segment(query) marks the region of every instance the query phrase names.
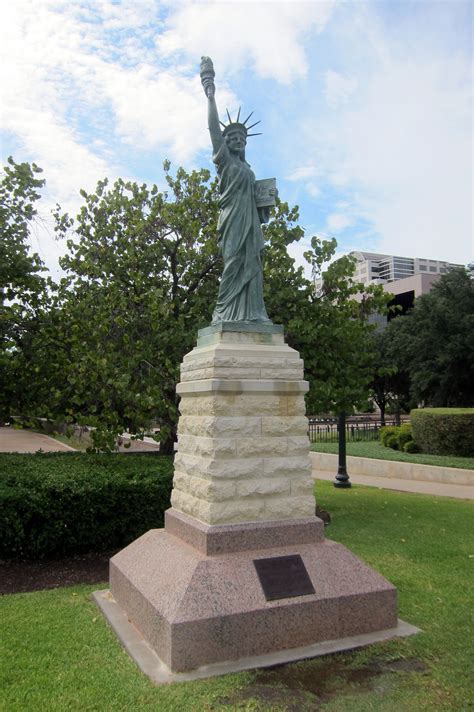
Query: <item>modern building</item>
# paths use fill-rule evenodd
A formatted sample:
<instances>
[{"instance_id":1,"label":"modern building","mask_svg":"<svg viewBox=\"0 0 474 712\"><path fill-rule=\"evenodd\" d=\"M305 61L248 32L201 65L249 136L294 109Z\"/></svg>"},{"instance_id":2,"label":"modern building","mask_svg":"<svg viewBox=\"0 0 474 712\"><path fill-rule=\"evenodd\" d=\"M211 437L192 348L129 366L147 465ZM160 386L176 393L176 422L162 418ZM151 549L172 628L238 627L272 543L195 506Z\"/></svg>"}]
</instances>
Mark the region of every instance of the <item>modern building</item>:
<instances>
[{"instance_id":1,"label":"modern building","mask_svg":"<svg viewBox=\"0 0 474 712\"><path fill-rule=\"evenodd\" d=\"M385 284L395 282L416 275L441 275L454 268L462 268L463 265L428 259L413 258L365 252L351 252L350 255L356 258L356 268L354 276L355 281L361 282L367 285L371 283Z\"/></svg>"},{"instance_id":2,"label":"modern building","mask_svg":"<svg viewBox=\"0 0 474 712\"><path fill-rule=\"evenodd\" d=\"M366 252L354 251L348 254L356 259L356 265L353 279L366 285L373 284L382 284L385 291L394 295L393 304L401 305L403 312L412 307L415 298L430 291L433 285L442 275L455 268L464 268L464 265L429 259L413 258ZM317 290L322 287L323 279L319 279L314 283Z\"/></svg>"}]
</instances>

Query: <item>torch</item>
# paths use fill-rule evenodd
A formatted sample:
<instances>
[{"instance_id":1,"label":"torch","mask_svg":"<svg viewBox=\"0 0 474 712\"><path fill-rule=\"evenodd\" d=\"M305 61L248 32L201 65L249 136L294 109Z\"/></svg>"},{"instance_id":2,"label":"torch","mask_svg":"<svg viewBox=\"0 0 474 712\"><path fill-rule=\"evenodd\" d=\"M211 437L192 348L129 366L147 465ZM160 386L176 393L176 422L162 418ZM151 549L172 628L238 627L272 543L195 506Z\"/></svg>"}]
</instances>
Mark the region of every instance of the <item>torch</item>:
<instances>
[{"instance_id":1,"label":"torch","mask_svg":"<svg viewBox=\"0 0 474 712\"><path fill-rule=\"evenodd\" d=\"M206 96L209 98L214 95L215 89L214 81L215 73L213 65L211 58L206 56L201 56L200 72L201 82L205 92Z\"/></svg>"}]
</instances>

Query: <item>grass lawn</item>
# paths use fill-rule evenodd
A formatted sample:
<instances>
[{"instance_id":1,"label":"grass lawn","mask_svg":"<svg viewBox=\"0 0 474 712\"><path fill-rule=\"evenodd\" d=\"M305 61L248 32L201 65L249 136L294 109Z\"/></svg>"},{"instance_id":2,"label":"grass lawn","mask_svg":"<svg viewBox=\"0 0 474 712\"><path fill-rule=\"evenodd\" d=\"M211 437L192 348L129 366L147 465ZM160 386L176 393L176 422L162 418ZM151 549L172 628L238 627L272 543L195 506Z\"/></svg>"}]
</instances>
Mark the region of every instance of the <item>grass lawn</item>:
<instances>
[{"instance_id":1,"label":"grass lawn","mask_svg":"<svg viewBox=\"0 0 474 712\"><path fill-rule=\"evenodd\" d=\"M465 469L474 469L474 457L460 457L449 455L433 455L421 453L408 453L402 452L385 447L378 441L371 442L346 442L347 455L361 457L414 463L419 464L433 465L443 467L451 467ZM338 454L338 442L333 443L311 443L311 449L317 452Z\"/></svg>"},{"instance_id":2,"label":"grass lawn","mask_svg":"<svg viewBox=\"0 0 474 712\"><path fill-rule=\"evenodd\" d=\"M342 712L436 710L467 711L474 697L472 677L473 640L471 591L468 584L474 562L474 549L468 535L472 522L472 504L466 501L386 491L357 485L348 490L335 490L330 482L317 482L318 504L331 513L332 523L326 531L329 538L342 542L396 585L399 592L399 616L422 629L422 634L371 646L363 650L330 656L263 671L241 673L203 681L154 687L124 652L89 596L98 586L85 586L1 597L0 610L3 631L0 663L3 710L46 710L50 712L76 710L156 710L160 712L222 710L272 711L276 710Z\"/></svg>"},{"instance_id":3,"label":"grass lawn","mask_svg":"<svg viewBox=\"0 0 474 712\"><path fill-rule=\"evenodd\" d=\"M55 433L48 433L41 429L31 428L25 428L25 430L38 433L44 435L46 435L51 438L69 446L78 451L85 451L91 445L90 440L86 437L81 437L77 435L68 436L63 434Z\"/></svg>"}]
</instances>

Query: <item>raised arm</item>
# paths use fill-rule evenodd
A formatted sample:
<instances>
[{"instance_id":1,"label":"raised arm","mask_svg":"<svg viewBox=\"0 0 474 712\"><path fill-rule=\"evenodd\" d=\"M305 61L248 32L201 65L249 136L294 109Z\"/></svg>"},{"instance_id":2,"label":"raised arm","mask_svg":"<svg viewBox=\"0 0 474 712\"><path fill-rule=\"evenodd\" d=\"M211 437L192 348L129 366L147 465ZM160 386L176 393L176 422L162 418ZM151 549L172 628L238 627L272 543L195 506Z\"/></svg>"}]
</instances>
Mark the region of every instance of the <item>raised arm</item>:
<instances>
[{"instance_id":1,"label":"raised arm","mask_svg":"<svg viewBox=\"0 0 474 712\"><path fill-rule=\"evenodd\" d=\"M200 74L203 87L208 100L208 124L214 153L217 153L222 144L223 140L215 98L215 89L214 78L215 74L212 61L209 57L201 57L201 69Z\"/></svg>"}]
</instances>

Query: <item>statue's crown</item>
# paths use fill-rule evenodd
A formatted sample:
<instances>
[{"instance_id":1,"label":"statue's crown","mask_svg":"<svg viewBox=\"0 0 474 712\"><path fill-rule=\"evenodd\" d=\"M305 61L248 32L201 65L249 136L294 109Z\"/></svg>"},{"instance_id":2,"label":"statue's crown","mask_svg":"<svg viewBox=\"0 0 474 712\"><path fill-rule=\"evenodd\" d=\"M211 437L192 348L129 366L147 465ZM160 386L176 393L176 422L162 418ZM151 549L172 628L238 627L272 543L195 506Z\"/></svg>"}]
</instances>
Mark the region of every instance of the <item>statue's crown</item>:
<instances>
[{"instance_id":1,"label":"statue's crown","mask_svg":"<svg viewBox=\"0 0 474 712\"><path fill-rule=\"evenodd\" d=\"M232 131L240 131L247 137L252 136L261 135L261 133L248 133L249 130L261 122L258 121L248 126L246 124L253 114L253 110L249 115L243 122L239 121L240 117L241 109L240 107L237 116L236 121L233 121L227 108L226 110L229 121L229 124L224 124L221 120L220 123L224 128L222 133L224 137Z\"/></svg>"}]
</instances>

